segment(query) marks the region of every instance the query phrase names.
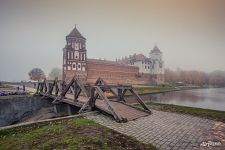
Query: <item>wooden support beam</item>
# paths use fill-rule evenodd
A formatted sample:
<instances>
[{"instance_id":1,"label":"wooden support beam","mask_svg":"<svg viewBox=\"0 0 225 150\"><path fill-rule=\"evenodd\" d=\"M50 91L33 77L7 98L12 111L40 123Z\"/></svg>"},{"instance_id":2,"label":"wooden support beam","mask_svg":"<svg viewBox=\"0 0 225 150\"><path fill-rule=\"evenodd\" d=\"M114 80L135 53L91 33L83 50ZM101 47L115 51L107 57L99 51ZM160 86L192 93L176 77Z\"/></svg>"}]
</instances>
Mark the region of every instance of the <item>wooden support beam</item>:
<instances>
[{"instance_id":1,"label":"wooden support beam","mask_svg":"<svg viewBox=\"0 0 225 150\"><path fill-rule=\"evenodd\" d=\"M59 85L58 80L56 80L55 89L55 95L58 96L59 90Z\"/></svg>"},{"instance_id":2,"label":"wooden support beam","mask_svg":"<svg viewBox=\"0 0 225 150\"><path fill-rule=\"evenodd\" d=\"M76 100L79 96L82 90L79 88L76 96L75 97Z\"/></svg>"},{"instance_id":3,"label":"wooden support beam","mask_svg":"<svg viewBox=\"0 0 225 150\"><path fill-rule=\"evenodd\" d=\"M147 106L142 100L140 96L136 93L137 92L132 89L134 88L130 89L130 92L135 96L137 100L145 110L147 110L151 112L149 108Z\"/></svg>"},{"instance_id":4,"label":"wooden support beam","mask_svg":"<svg viewBox=\"0 0 225 150\"><path fill-rule=\"evenodd\" d=\"M126 101L126 99L125 101L124 96L127 91L127 89L123 89L122 94L120 96L120 100L124 101L125 103Z\"/></svg>"},{"instance_id":5,"label":"wooden support beam","mask_svg":"<svg viewBox=\"0 0 225 150\"><path fill-rule=\"evenodd\" d=\"M60 95L56 97L52 103L56 103L58 101L63 101L63 99L64 99L66 94L70 88L70 87L73 83L74 81L74 77L70 82L70 83L66 85L65 82L66 81L63 81L62 86L62 90Z\"/></svg>"},{"instance_id":6,"label":"wooden support beam","mask_svg":"<svg viewBox=\"0 0 225 150\"><path fill-rule=\"evenodd\" d=\"M49 84L47 80L45 78L44 82L45 86L45 92L46 94L49 90Z\"/></svg>"},{"instance_id":7,"label":"wooden support beam","mask_svg":"<svg viewBox=\"0 0 225 150\"><path fill-rule=\"evenodd\" d=\"M84 96L88 97L88 95L87 91L85 87L80 81L78 78L75 78L75 80L77 84L81 90L83 92Z\"/></svg>"},{"instance_id":8,"label":"wooden support beam","mask_svg":"<svg viewBox=\"0 0 225 150\"><path fill-rule=\"evenodd\" d=\"M91 99L89 103L89 104L91 107L92 110L95 106L95 102L94 100L95 94L95 88L91 87L90 92L90 99Z\"/></svg>"},{"instance_id":9,"label":"wooden support beam","mask_svg":"<svg viewBox=\"0 0 225 150\"><path fill-rule=\"evenodd\" d=\"M53 83L54 84L49 83L50 88L49 86L49 92L47 92L51 95L56 84L56 78Z\"/></svg>"},{"instance_id":10,"label":"wooden support beam","mask_svg":"<svg viewBox=\"0 0 225 150\"><path fill-rule=\"evenodd\" d=\"M120 121L124 121L123 120L119 114L118 114L110 103L109 99L105 96L103 92L100 88L99 86L94 86L96 90L96 91L99 95L104 101L106 104L108 108L108 109L116 120L122 122Z\"/></svg>"},{"instance_id":11,"label":"wooden support beam","mask_svg":"<svg viewBox=\"0 0 225 150\"><path fill-rule=\"evenodd\" d=\"M40 82L40 92L43 92L44 84Z\"/></svg>"},{"instance_id":12,"label":"wooden support beam","mask_svg":"<svg viewBox=\"0 0 225 150\"><path fill-rule=\"evenodd\" d=\"M117 99L120 101L122 100L122 92L123 92L121 88L119 88L117 89L118 95Z\"/></svg>"},{"instance_id":13,"label":"wooden support beam","mask_svg":"<svg viewBox=\"0 0 225 150\"><path fill-rule=\"evenodd\" d=\"M61 90L60 88L61 93L65 88L66 86L66 82L64 80L61 84Z\"/></svg>"},{"instance_id":14,"label":"wooden support beam","mask_svg":"<svg viewBox=\"0 0 225 150\"><path fill-rule=\"evenodd\" d=\"M38 82L37 89L35 94L38 94L40 91L39 92L40 88L40 82Z\"/></svg>"},{"instance_id":15,"label":"wooden support beam","mask_svg":"<svg viewBox=\"0 0 225 150\"><path fill-rule=\"evenodd\" d=\"M64 89L62 90L61 95L62 96L64 97L66 93L67 93L70 88L70 87L74 82L74 77L70 82L70 83L66 85Z\"/></svg>"},{"instance_id":16,"label":"wooden support beam","mask_svg":"<svg viewBox=\"0 0 225 150\"><path fill-rule=\"evenodd\" d=\"M91 106L89 104L91 100L91 96L85 104L83 104L83 105L78 112L78 113L82 113L87 106Z\"/></svg>"},{"instance_id":17,"label":"wooden support beam","mask_svg":"<svg viewBox=\"0 0 225 150\"><path fill-rule=\"evenodd\" d=\"M76 98L78 91L78 85L76 80L74 78L73 88L74 86L74 92L73 93L74 97L74 101L77 101L77 96Z\"/></svg>"}]
</instances>

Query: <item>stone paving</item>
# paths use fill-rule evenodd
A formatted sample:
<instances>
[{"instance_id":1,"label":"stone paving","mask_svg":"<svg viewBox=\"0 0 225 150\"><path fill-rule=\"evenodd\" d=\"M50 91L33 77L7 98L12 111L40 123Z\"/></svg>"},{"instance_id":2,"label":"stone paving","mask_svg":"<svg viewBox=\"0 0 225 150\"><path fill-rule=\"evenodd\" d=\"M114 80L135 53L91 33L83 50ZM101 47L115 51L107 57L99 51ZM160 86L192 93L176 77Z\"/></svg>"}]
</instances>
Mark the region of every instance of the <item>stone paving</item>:
<instances>
[{"instance_id":1,"label":"stone paving","mask_svg":"<svg viewBox=\"0 0 225 150\"><path fill-rule=\"evenodd\" d=\"M214 135L211 133L213 128L215 128L215 121L189 115L173 113L153 110L153 114L146 117L143 117L136 120L125 123L118 123L114 121L111 117L98 113L87 115L86 117L99 123L126 135L134 137L138 140L144 143L150 143L158 148L163 150L172 149L172 150L181 149L187 150L194 149L202 149L207 147L200 147L200 144L206 140L212 139L213 140L217 140L214 138L209 138L209 135ZM221 122L220 127L223 126L223 130L219 130L220 136L219 140L225 140L225 124ZM225 149L223 141L214 141L217 142L222 142L222 146L214 147L212 148L221 149Z\"/></svg>"}]
</instances>

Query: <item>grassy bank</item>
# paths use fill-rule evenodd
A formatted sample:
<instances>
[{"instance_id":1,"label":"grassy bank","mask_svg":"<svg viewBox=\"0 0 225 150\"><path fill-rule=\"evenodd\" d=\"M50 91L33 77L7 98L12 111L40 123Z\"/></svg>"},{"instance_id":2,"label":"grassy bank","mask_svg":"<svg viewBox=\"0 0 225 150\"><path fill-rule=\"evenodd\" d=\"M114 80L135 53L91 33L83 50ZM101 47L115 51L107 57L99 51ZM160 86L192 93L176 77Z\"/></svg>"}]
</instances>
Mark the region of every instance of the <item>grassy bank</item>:
<instances>
[{"instance_id":1,"label":"grassy bank","mask_svg":"<svg viewBox=\"0 0 225 150\"><path fill-rule=\"evenodd\" d=\"M0 130L0 150L8 150L15 149L13 150L30 149L66 149L77 150L75 149L83 150L87 149L92 150L97 150L101 149L105 150L126 149L138 149L143 150L147 149L152 150L157 149L151 145L147 145L139 142L132 138L121 134L112 130L102 126L90 120L79 117L79 118L70 119L57 121L48 123L40 123L27 126L10 129Z\"/></svg>"},{"instance_id":2,"label":"grassy bank","mask_svg":"<svg viewBox=\"0 0 225 150\"><path fill-rule=\"evenodd\" d=\"M4 89L5 88L12 88L13 86L6 84L0 84L0 88Z\"/></svg>"},{"instance_id":3,"label":"grassy bank","mask_svg":"<svg viewBox=\"0 0 225 150\"><path fill-rule=\"evenodd\" d=\"M165 104L149 102L149 103L146 104L152 109L164 111L173 112L188 114L196 116L202 117L219 121L225 122L225 111L221 111L206 109L190 107L185 106L181 106L170 104Z\"/></svg>"},{"instance_id":4,"label":"grassy bank","mask_svg":"<svg viewBox=\"0 0 225 150\"><path fill-rule=\"evenodd\" d=\"M158 93L162 92L171 91L178 90L174 87L165 87L159 86L156 86L152 87L135 87L135 89L139 94L152 93Z\"/></svg>"}]
</instances>

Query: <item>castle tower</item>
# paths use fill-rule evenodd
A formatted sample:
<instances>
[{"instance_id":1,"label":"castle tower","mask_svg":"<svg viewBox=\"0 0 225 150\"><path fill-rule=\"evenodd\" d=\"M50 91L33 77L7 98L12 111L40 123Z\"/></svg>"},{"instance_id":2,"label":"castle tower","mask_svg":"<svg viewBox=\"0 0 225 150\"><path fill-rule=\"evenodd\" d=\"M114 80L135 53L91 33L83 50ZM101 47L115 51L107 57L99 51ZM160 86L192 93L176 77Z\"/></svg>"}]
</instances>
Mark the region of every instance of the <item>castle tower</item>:
<instances>
[{"instance_id":1,"label":"castle tower","mask_svg":"<svg viewBox=\"0 0 225 150\"><path fill-rule=\"evenodd\" d=\"M80 79L85 80L86 80L87 76L87 59L86 44L86 40L77 29L75 25L75 28L71 31L69 35L66 36L66 45L63 50L63 80L67 81L71 79L73 76L77 75Z\"/></svg>"},{"instance_id":2,"label":"castle tower","mask_svg":"<svg viewBox=\"0 0 225 150\"><path fill-rule=\"evenodd\" d=\"M160 60L158 61L162 60L162 53L158 47L156 45L153 49L153 51L152 49L149 55L150 58L154 60Z\"/></svg>"},{"instance_id":3,"label":"castle tower","mask_svg":"<svg viewBox=\"0 0 225 150\"><path fill-rule=\"evenodd\" d=\"M162 53L158 47L156 45L153 49L152 51L151 49L149 56L152 62L152 68L150 73L154 76L154 79L156 84L160 84L164 83L164 61L162 59Z\"/></svg>"}]
</instances>

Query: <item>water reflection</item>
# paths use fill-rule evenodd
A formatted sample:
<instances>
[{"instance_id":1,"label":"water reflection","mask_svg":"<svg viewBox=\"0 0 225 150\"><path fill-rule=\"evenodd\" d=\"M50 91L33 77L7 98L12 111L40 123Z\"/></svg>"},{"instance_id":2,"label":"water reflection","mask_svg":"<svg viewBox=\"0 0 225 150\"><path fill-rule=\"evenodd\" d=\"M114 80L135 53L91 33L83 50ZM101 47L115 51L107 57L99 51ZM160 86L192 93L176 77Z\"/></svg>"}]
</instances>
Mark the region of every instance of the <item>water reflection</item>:
<instances>
[{"instance_id":1,"label":"water reflection","mask_svg":"<svg viewBox=\"0 0 225 150\"><path fill-rule=\"evenodd\" d=\"M203 108L225 111L225 88L217 88L213 89L200 89L192 90L178 91L159 94L148 95L148 100L155 102L159 102L162 103L180 105L185 106L189 106ZM147 95L141 97L146 100L147 96L146 98Z\"/></svg>"}]
</instances>

